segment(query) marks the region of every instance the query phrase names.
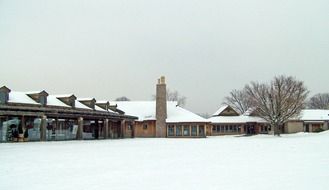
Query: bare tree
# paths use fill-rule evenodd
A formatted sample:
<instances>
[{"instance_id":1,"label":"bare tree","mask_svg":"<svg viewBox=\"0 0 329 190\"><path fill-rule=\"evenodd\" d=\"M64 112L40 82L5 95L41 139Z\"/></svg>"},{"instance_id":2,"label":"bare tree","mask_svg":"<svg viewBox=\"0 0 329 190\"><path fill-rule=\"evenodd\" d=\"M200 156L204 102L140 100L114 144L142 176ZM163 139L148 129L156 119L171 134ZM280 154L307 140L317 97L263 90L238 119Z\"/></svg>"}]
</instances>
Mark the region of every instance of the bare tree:
<instances>
[{"instance_id":1,"label":"bare tree","mask_svg":"<svg viewBox=\"0 0 329 190\"><path fill-rule=\"evenodd\" d=\"M329 109L329 93L320 93L318 94L317 94L310 98L310 100L308 102L308 108L315 109Z\"/></svg>"},{"instance_id":2,"label":"bare tree","mask_svg":"<svg viewBox=\"0 0 329 190\"><path fill-rule=\"evenodd\" d=\"M125 96L121 96L123 97L119 97L114 100L116 101L130 101L130 99Z\"/></svg>"},{"instance_id":3,"label":"bare tree","mask_svg":"<svg viewBox=\"0 0 329 190\"><path fill-rule=\"evenodd\" d=\"M180 106L185 106L186 101L186 97L179 94L180 93L176 90L172 91L169 89L167 89L167 100L170 101L177 101L177 104Z\"/></svg>"},{"instance_id":4,"label":"bare tree","mask_svg":"<svg viewBox=\"0 0 329 190\"><path fill-rule=\"evenodd\" d=\"M245 88L242 90L233 90L230 92L230 96L225 97L224 104L226 104L230 106L240 114L242 114L246 112L251 106L251 101L249 98L248 93L247 95L247 91Z\"/></svg>"},{"instance_id":5,"label":"bare tree","mask_svg":"<svg viewBox=\"0 0 329 190\"><path fill-rule=\"evenodd\" d=\"M172 91L171 90L167 88L166 91L166 97L167 101L176 101L178 105L183 107L184 105L185 107L186 101L186 97L179 94L180 93L176 90ZM155 100L156 100L156 95L152 95L152 99Z\"/></svg>"},{"instance_id":6,"label":"bare tree","mask_svg":"<svg viewBox=\"0 0 329 190\"><path fill-rule=\"evenodd\" d=\"M252 103L253 107L258 108L255 110L257 115L267 121L270 125L274 131L274 135L280 136L281 128L285 122L289 119L294 117L298 117L300 112L304 107L305 100L308 94L308 91L304 85L303 81L299 81L292 77L279 76L274 78L270 84L262 84L257 82L253 82L245 87L248 94Z\"/></svg>"}]
</instances>

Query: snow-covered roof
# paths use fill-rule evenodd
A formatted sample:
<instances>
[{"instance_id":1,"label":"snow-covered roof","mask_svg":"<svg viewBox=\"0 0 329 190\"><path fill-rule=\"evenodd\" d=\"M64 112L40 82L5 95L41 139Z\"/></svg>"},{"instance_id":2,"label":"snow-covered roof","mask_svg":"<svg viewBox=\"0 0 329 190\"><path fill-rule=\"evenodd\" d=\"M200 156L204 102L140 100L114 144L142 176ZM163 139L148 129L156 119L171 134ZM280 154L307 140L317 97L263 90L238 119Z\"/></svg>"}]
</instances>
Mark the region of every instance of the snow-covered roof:
<instances>
[{"instance_id":1,"label":"snow-covered roof","mask_svg":"<svg viewBox=\"0 0 329 190\"><path fill-rule=\"evenodd\" d=\"M95 98L77 98L78 101L96 101Z\"/></svg>"},{"instance_id":2,"label":"snow-covered roof","mask_svg":"<svg viewBox=\"0 0 329 190\"><path fill-rule=\"evenodd\" d=\"M92 109L78 101L79 100L75 100L75 106L76 108L85 109L92 110Z\"/></svg>"},{"instance_id":3,"label":"snow-covered roof","mask_svg":"<svg viewBox=\"0 0 329 190\"><path fill-rule=\"evenodd\" d=\"M240 116L213 116L207 120L213 123L244 123L251 122L263 123L267 122L263 119L259 117L255 116L242 115ZM320 110L304 109L303 111L302 109L300 116L297 118L290 119L292 120L311 121L318 121L316 122L323 121L329 121L329 110Z\"/></svg>"},{"instance_id":4,"label":"snow-covered roof","mask_svg":"<svg viewBox=\"0 0 329 190\"><path fill-rule=\"evenodd\" d=\"M209 122L216 123L247 123L252 122L261 123L265 123L267 122L263 119L259 117L251 116L239 115L241 116L215 116L208 119Z\"/></svg>"},{"instance_id":5,"label":"snow-covered roof","mask_svg":"<svg viewBox=\"0 0 329 190\"><path fill-rule=\"evenodd\" d=\"M9 93L9 98L8 102L11 103L17 103L26 104L41 105L35 101L26 94L26 92L22 92L12 91Z\"/></svg>"},{"instance_id":6,"label":"snow-covered roof","mask_svg":"<svg viewBox=\"0 0 329 190\"><path fill-rule=\"evenodd\" d=\"M136 116L138 117L138 121L155 120L156 120L155 111L156 113L156 102L154 101L115 101L117 102L112 102L110 103L117 104L118 108L119 109L125 112L125 114L130 115ZM207 120L185 109L178 106L177 107L177 102L169 102L168 100L167 105L167 117L166 122L169 123L190 122L208 122Z\"/></svg>"},{"instance_id":7,"label":"snow-covered roof","mask_svg":"<svg viewBox=\"0 0 329 190\"><path fill-rule=\"evenodd\" d=\"M168 117L166 121L166 122L170 123L189 122L208 122L208 120L190 111L178 106L175 106L178 104L175 102L168 102L167 105L167 111Z\"/></svg>"},{"instance_id":8,"label":"snow-covered roof","mask_svg":"<svg viewBox=\"0 0 329 190\"><path fill-rule=\"evenodd\" d=\"M57 95L53 95L56 96L58 98L65 98L73 96L76 96L73 94L61 94Z\"/></svg>"},{"instance_id":9,"label":"snow-covered roof","mask_svg":"<svg viewBox=\"0 0 329 190\"><path fill-rule=\"evenodd\" d=\"M117 113L111 110L110 109L106 110L96 105L95 106L95 110L98 111L100 111L112 113L118 114Z\"/></svg>"},{"instance_id":10,"label":"snow-covered roof","mask_svg":"<svg viewBox=\"0 0 329 190\"><path fill-rule=\"evenodd\" d=\"M243 115L248 116L252 115L255 111L257 109L253 108L248 108L248 110L243 113Z\"/></svg>"},{"instance_id":11,"label":"snow-covered roof","mask_svg":"<svg viewBox=\"0 0 329 190\"><path fill-rule=\"evenodd\" d=\"M302 110L299 118L298 119L298 120L309 121L321 121L325 120L329 121L329 110L306 109L305 109L303 110Z\"/></svg>"},{"instance_id":12,"label":"snow-covered roof","mask_svg":"<svg viewBox=\"0 0 329 190\"><path fill-rule=\"evenodd\" d=\"M106 110L96 105L95 106L95 110L98 111L106 111Z\"/></svg>"},{"instance_id":13,"label":"snow-covered roof","mask_svg":"<svg viewBox=\"0 0 329 190\"><path fill-rule=\"evenodd\" d=\"M98 100L97 99L96 104L105 104L109 103L109 101L103 100Z\"/></svg>"},{"instance_id":14,"label":"snow-covered roof","mask_svg":"<svg viewBox=\"0 0 329 190\"><path fill-rule=\"evenodd\" d=\"M71 107L67 105L61 101L55 96L53 95L49 95L47 98L47 105L52 106L68 107Z\"/></svg>"},{"instance_id":15,"label":"snow-covered roof","mask_svg":"<svg viewBox=\"0 0 329 190\"><path fill-rule=\"evenodd\" d=\"M213 115L213 116L217 116L221 114L227 107L228 109L228 105L224 105L220 106L220 107Z\"/></svg>"},{"instance_id":16,"label":"snow-covered roof","mask_svg":"<svg viewBox=\"0 0 329 190\"><path fill-rule=\"evenodd\" d=\"M118 106L117 107L117 108L125 112L125 114L134 116L138 117L138 121L151 120L155 120L155 102L153 101L112 101L111 103Z\"/></svg>"}]
</instances>

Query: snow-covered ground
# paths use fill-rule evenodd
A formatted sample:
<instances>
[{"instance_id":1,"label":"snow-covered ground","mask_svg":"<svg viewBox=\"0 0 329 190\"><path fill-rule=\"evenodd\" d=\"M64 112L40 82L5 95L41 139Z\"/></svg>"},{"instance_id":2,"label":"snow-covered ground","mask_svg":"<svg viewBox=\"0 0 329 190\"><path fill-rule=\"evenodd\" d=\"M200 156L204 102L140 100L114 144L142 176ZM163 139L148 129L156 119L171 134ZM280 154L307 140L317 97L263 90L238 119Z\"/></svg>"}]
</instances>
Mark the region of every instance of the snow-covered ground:
<instances>
[{"instance_id":1,"label":"snow-covered ground","mask_svg":"<svg viewBox=\"0 0 329 190\"><path fill-rule=\"evenodd\" d=\"M252 189L268 189L285 190L304 189L329 190L329 131L318 134L305 134L285 135L280 138L271 136L261 135L250 137L211 137L204 139L132 139L88 141L44 142L12 144L12 143L0 144L0 190L11 190L22 189L26 190L89 189L209 189Z\"/></svg>"}]
</instances>

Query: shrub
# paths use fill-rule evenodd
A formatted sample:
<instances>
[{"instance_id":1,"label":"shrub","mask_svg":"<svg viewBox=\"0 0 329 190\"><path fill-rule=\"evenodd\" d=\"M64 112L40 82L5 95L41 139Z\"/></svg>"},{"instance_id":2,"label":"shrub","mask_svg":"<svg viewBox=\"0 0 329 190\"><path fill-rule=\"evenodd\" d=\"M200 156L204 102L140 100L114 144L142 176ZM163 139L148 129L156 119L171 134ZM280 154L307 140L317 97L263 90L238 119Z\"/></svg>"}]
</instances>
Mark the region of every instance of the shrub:
<instances>
[{"instance_id":1,"label":"shrub","mask_svg":"<svg viewBox=\"0 0 329 190\"><path fill-rule=\"evenodd\" d=\"M320 133L318 132L323 132L325 130L321 128L317 128L312 132Z\"/></svg>"}]
</instances>

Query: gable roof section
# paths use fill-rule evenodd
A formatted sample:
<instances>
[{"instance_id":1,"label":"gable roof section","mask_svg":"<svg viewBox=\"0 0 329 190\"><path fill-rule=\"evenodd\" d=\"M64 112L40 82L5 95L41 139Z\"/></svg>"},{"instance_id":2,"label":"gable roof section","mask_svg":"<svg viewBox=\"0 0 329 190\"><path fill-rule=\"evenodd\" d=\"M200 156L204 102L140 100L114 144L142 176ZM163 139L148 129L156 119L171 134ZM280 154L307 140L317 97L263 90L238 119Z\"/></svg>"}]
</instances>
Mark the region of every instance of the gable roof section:
<instances>
[{"instance_id":1,"label":"gable roof section","mask_svg":"<svg viewBox=\"0 0 329 190\"><path fill-rule=\"evenodd\" d=\"M223 105L211 116L222 116L226 115L224 116L229 115L224 113L224 112L228 112L230 113L229 116L237 116L239 115L231 106L227 105Z\"/></svg>"},{"instance_id":2,"label":"gable roof section","mask_svg":"<svg viewBox=\"0 0 329 190\"><path fill-rule=\"evenodd\" d=\"M256 116L256 108L248 108L248 110L243 113L243 115L248 116Z\"/></svg>"},{"instance_id":3,"label":"gable roof section","mask_svg":"<svg viewBox=\"0 0 329 190\"><path fill-rule=\"evenodd\" d=\"M116 102L110 102L116 104L117 104L118 109L122 110L126 113L125 114L137 116L139 121L156 120L156 114L155 116L156 108L156 102L154 101L118 101ZM169 102L168 100L167 105L167 117L166 122L169 123L191 122L208 122L207 120L185 109L178 106L177 107L177 102Z\"/></svg>"}]
</instances>

